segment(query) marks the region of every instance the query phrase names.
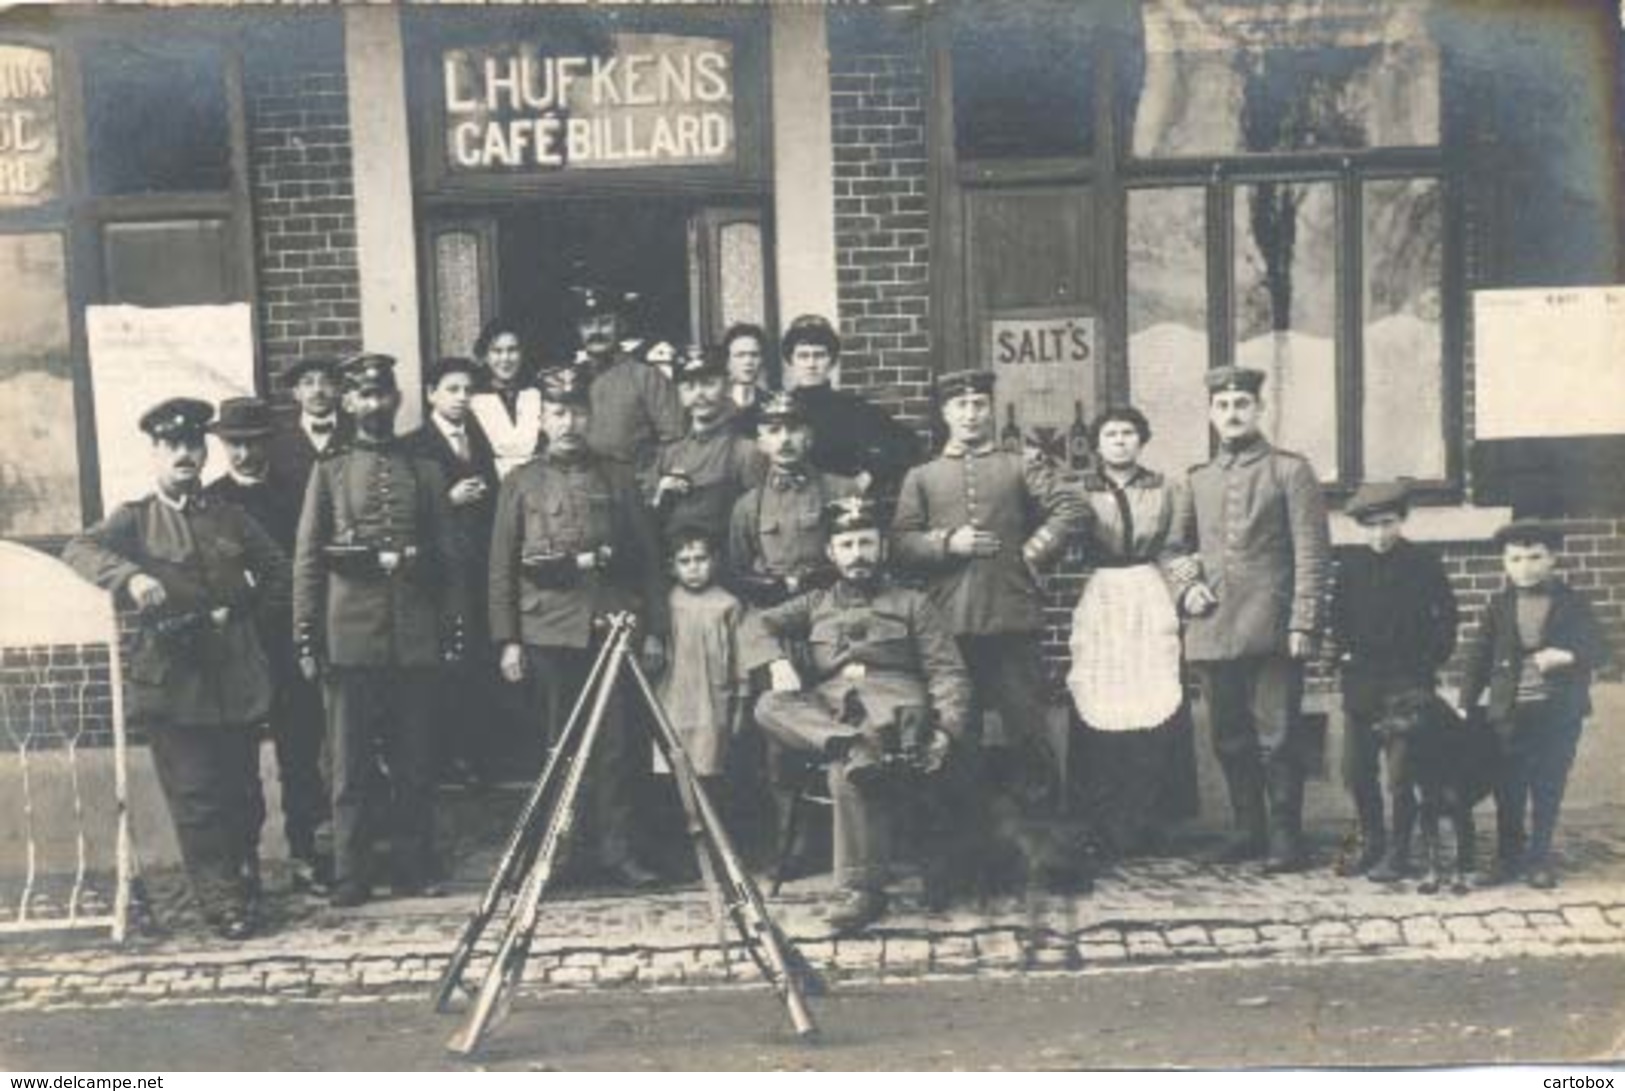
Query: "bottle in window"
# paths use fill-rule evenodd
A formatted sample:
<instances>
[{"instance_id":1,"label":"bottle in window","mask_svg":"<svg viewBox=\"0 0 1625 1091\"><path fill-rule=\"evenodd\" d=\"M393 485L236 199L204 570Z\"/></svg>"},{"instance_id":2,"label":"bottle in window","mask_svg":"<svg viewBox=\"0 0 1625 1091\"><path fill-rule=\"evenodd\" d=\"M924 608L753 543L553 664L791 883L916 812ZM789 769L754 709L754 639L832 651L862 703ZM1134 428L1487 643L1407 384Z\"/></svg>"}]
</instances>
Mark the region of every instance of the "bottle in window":
<instances>
[{"instance_id":1,"label":"bottle in window","mask_svg":"<svg viewBox=\"0 0 1625 1091\"><path fill-rule=\"evenodd\" d=\"M1068 432L1067 441L1067 458L1070 469L1079 470L1087 468L1091 459L1091 443L1082 400L1074 400L1074 421Z\"/></svg>"},{"instance_id":2,"label":"bottle in window","mask_svg":"<svg viewBox=\"0 0 1625 1091\"><path fill-rule=\"evenodd\" d=\"M1012 404L1006 404L1006 421L1000 433L1000 445L1006 452L1020 454L1023 448L1022 435L1016 419L1016 407Z\"/></svg>"}]
</instances>

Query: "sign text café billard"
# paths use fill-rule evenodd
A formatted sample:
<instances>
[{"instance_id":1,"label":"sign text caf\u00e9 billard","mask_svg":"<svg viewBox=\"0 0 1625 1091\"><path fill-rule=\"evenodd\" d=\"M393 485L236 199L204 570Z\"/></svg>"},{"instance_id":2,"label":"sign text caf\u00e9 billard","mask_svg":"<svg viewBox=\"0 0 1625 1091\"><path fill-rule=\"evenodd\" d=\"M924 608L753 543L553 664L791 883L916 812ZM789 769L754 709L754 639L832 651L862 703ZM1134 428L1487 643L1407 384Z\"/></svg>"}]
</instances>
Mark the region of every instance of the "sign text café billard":
<instances>
[{"instance_id":1,"label":"sign text caf\u00e9 billard","mask_svg":"<svg viewBox=\"0 0 1625 1091\"><path fill-rule=\"evenodd\" d=\"M587 55L556 55L533 43L447 50L442 65L447 163L452 172L533 171L731 164L736 154L733 46L728 40L649 34L617 34L607 52Z\"/></svg>"}]
</instances>

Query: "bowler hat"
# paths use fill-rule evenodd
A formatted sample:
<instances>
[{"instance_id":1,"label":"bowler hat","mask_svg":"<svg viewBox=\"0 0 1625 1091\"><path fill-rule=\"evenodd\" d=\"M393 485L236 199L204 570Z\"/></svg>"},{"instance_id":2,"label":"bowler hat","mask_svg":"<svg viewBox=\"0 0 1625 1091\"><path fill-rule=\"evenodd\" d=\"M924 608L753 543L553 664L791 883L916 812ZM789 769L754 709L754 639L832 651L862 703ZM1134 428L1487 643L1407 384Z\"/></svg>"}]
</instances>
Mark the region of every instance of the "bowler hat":
<instances>
[{"instance_id":1,"label":"bowler hat","mask_svg":"<svg viewBox=\"0 0 1625 1091\"><path fill-rule=\"evenodd\" d=\"M274 430L273 412L268 402L256 397L237 397L223 400L220 404L218 415L207 430L225 440L260 438L270 435Z\"/></svg>"}]
</instances>

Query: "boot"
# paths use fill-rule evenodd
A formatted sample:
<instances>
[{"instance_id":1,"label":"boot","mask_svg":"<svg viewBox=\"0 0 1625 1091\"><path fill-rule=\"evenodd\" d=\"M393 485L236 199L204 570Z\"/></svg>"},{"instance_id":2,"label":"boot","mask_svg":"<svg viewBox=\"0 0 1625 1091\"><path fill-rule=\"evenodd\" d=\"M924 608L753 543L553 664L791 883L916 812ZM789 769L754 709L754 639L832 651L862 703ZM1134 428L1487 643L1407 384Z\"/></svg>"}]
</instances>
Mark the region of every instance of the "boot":
<instances>
[{"instance_id":1,"label":"boot","mask_svg":"<svg viewBox=\"0 0 1625 1091\"><path fill-rule=\"evenodd\" d=\"M1261 771L1255 763L1229 762L1223 766L1232 808L1235 829L1220 845L1202 855L1203 863L1230 864L1261 858L1267 851L1264 788Z\"/></svg>"},{"instance_id":2,"label":"boot","mask_svg":"<svg viewBox=\"0 0 1625 1091\"><path fill-rule=\"evenodd\" d=\"M1360 850L1357 856L1343 862L1338 869L1340 875L1347 877L1365 874L1378 865L1386 857L1387 839L1380 796L1373 801L1368 793L1363 793L1356 798L1360 845Z\"/></svg>"},{"instance_id":3,"label":"boot","mask_svg":"<svg viewBox=\"0 0 1625 1091\"><path fill-rule=\"evenodd\" d=\"M1302 839L1303 782L1296 768L1279 754L1269 761L1265 771L1269 810L1268 854L1264 866L1265 874L1278 874L1302 871L1308 865L1308 855Z\"/></svg>"}]
</instances>

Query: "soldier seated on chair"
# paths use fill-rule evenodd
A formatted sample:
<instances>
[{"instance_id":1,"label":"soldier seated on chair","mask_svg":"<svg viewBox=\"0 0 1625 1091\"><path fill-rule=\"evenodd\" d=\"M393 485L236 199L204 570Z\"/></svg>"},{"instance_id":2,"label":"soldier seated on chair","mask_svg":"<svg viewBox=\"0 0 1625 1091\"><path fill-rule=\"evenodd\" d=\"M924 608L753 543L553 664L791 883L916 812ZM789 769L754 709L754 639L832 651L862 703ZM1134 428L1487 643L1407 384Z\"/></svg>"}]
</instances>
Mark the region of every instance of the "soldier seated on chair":
<instances>
[{"instance_id":1,"label":"soldier seated on chair","mask_svg":"<svg viewBox=\"0 0 1625 1091\"><path fill-rule=\"evenodd\" d=\"M963 737L970 705L970 685L964 664L949 628L923 593L894 585L885 575L886 543L872 501L858 497L836 500L826 508L827 552L839 575L834 587L807 592L757 615L765 632L780 645L780 657L770 664L774 687L757 702L756 718L766 732L790 750L827 757L834 812L835 875L843 897L828 921L839 932L859 931L884 915L892 825L904 803L918 800L917 791L930 792L955 740ZM805 680L792 664L792 644L805 644Z\"/></svg>"}]
</instances>

